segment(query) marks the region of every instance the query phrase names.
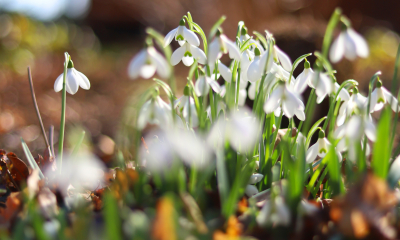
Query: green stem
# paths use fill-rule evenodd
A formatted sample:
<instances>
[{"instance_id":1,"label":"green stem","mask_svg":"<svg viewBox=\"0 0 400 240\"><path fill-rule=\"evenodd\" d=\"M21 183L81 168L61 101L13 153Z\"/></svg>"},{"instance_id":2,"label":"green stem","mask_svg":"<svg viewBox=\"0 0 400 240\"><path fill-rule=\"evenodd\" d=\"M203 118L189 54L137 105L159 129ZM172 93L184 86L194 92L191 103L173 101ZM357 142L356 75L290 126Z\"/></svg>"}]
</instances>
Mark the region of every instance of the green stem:
<instances>
[{"instance_id":1,"label":"green stem","mask_svg":"<svg viewBox=\"0 0 400 240\"><path fill-rule=\"evenodd\" d=\"M60 175L62 171L62 167L63 147L64 141L65 123L65 119L66 99L66 78L68 62L70 59L69 53L65 52L65 60L63 76L63 81L62 98L61 117L60 127L59 140L59 147L58 152L59 162L58 160Z\"/></svg>"}]
</instances>

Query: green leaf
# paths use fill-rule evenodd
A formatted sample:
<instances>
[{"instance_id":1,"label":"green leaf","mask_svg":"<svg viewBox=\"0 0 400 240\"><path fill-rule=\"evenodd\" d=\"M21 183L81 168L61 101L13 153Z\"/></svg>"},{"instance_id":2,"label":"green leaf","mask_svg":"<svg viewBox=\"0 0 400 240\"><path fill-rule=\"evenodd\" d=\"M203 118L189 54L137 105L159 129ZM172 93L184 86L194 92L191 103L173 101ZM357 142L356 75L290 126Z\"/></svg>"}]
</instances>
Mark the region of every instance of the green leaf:
<instances>
[{"instance_id":1,"label":"green leaf","mask_svg":"<svg viewBox=\"0 0 400 240\"><path fill-rule=\"evenodd\" d=\"M326 156L324 157L327 159L328 165L328 171L330 179L330 185L332 188L333 192L333 196L337 195L344 192L344 187L341 178L340 166L338 157L336 154L335 148L334 144L332 144Z\"/></svg>"},{"instance_id":2,"label":"green leaf","mask_svg":"<svg viewBox=\"0 0 400 240\"><path fill-rule=\"evenodd\" d=\"M266 38L260 33L256 31L254 31L253 34L256 35L256 36L261 42L264 46L265 50L266 49L268 48L268 44Z\"/></svg>"},{"instance_id":3,"label":"green leaf","mask_svg":"<svg viewBox=\"0 0 400 240\"><path fill-rule=\"evenodd\" d=\"M121 227L121 219L119 213L118 204L116 200L112 194L110 193L106 193L104 197L104 207L103 211L105 224L105 228L106 234L108 239L122 240Z\"/></svg>"},{"instance_id":4,"label":"green leaf","mask_svg":"<svg viewBox=\"0 0 400 240\"><path fill-rule=\"evenodd\" d=\"M386 106L382 113L378 124L377 131L377 139L374 146L373 151L373 156L371 166L375 174L383 179L386 179L389 169L389 161L391 153L390 150L390 138L388 137L391 133L391 111L390 107Z\"/></svg>"},{"instance_id":5,"label":"green leaf","mask_svg":"<svg viewBox=\"0 0 400 240\"><path fill-rule=\"evenodd\" d=\"M293 75L294 70L295 70L300 63L307 57L313 54L311 53L307 53L309 54L305 54L297 58L294 62L292 66L292 69L290 73L289 80L289 84L291 80L291 78Z\"/></svg>"},{"instance_id":6,"label":"green leaf","mask_svg":"<svg viewBox=\"0 0 400 240\"><path fill-rule=\"evenodd\" d=\"M209 39L211 40L215 35L217 31L217 30L220 26L225 21L226 17L227 16L222 16L212 27L210 31Z\"/></svg>"},{"instance_id":7,"label":"green leaf","mask_svg":"<svg viewBox=\"0 0 400 240\"><path fill-rule=\"evenodd\" d=\"M250 40L252 40L252 38L247 39L245 42L244 42L240 48L241 53L242 52L248 48L249 48L250 44L251 46Z\"/></svg>"},{"instance_id":8,"label":"green leaf","mask_svg":"<svg viewBox=\"0 0 400 240\"><path fill-rule=\"evenodd\" d=\"M42 179L44 178L44 176L41 170L34 159L27 145L21 136L21 142L23 150L28 161L28 165L33 169L38 169L39 173L39 178Z\"/></svg>"},{"instance_id":9,"label":"green leaf","mask_svg":"<svg viewBox=\"0 0 400 240\"><path fill-rule=\"evenodd\" d=\"M340 8L336 8L330 19L325 32L323 41L322 50L323 56L328 57L328 53L330 44L332 40L332 38L333 32L336 26L339 21L341 16L341 12Z\"/></svg>"},{"instance_id":10,"label":"green leaf","mask_svg":"<svg viewBox=\"0 0 400 240\"><path fill-rule=\"evenodd\" d=\"M171 89L168 84L167 84L161 80L154 78L153 80L159 85L163 88L169 98L170 99L175 100L173 99L177 99L176 98L173 93Z\"/></svg>"},{"instance_id":11,"label":"green leaf","mask_svg":"<svg viewBox=\"0 0 400 240\"><path fill-rule=\"evenodd\" d=\"M223 150L218 150L216 154L217 159L216 160L217 179L219 192L221 202L221 206L225 206L226 201L227 202L229 195L229 183L227 171L225 163L225 158Z\"/></svg>"},{"instance_id":12,"label":"green leaf","mask_svg":"<svg viewBox=\"0 0 400 240\"><path fill-rule=\"evenodd\" d=\"M289 203L292 210L296 211L299 201L301 200L301 196L303 192L305 177L306 158L304 144L301 145L297 154L296 159L292 159L289 154L290 154L290 148L288 142L285 141L284 144L285 151L287 152L285 161L287 162L288 170L289 168L288 175L288 189Z\"/></svg>"},{"instance_id":13,"label":"green leaf","mask_svg":"<svg viewBox=\"0 0 400 240\"><path fill-rule=\"evenodd\" d=\"M318 128L318 126L328 117L326 116L320 119L315 123L314 124L311 128L307 136L306 142L306 146L308 149L309 143L310 145L312 135L315 133Z\"/></svg>"}]
</instances>

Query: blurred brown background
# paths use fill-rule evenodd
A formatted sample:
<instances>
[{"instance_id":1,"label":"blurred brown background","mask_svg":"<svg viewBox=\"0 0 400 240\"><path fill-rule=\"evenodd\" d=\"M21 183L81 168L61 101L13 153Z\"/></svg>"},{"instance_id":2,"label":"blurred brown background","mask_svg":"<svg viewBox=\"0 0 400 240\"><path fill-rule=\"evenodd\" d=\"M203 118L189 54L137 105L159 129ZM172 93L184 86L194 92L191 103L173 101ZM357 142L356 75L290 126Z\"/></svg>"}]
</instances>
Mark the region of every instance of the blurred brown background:
<instances>
[{"instance_id":1,"label":"blurred brown background","mask_svg":"<svg viewBox=\"0 0 400 240\"><path fill-rule=\"evenodd\" d=\"M42 153L44 145L30 95L26 67L31 66L37 99L46 129L53 124L58 131L60 116L61 94L53 91L54 81L63 69L63 52L68 51L74 61L76 69L84 73L90 79L92 86L88 92L81 88L75 96L67 95L67 136L70 140L66 147L74 147L74 129L86 129L88 142L93 142L92 147L97 151L112 152L112 149L105 147L113 143L110 137L120 143L124 142L130 133L126 131L132 123L132 105L144 90L152 84L151 80L128 80L127 67L130 60L142 47L145 36L145 29L148 25L165 34L177 26L182 16L189 10L195 20L207 34L212 25L224 14L227 18L222 26L226 35L232 39L235 35L238 21L243 20L250 33L255 30L261 32L266 29L273 33L279 46L294 60L300 55L320 50L323 36L327 22L335 7L340 7L352 22L354 29L366 37L370 48L370 58L349 62L345 59L335 66L339 82L352 78L362 82L361 91L367 92L367 84L372 74L379 70L383 72L384 85L389 88L392 77L395 56L399 42L400 22L400 1L396 0L375 1L371 0L240 0L221 1L201 0L157 0L149 1L127 0L53 0L39 0L35 1L19 0L0 0L0 147L10 151L20 152L20 136L25 139L33 152ZM178 95L182 90L188 69L181 64L177 66ZM327 104L323 103L316 109L321 112L327 111ZM295 73L295 77L303 69L299 68Z\"/></svg>"}]
</instances>

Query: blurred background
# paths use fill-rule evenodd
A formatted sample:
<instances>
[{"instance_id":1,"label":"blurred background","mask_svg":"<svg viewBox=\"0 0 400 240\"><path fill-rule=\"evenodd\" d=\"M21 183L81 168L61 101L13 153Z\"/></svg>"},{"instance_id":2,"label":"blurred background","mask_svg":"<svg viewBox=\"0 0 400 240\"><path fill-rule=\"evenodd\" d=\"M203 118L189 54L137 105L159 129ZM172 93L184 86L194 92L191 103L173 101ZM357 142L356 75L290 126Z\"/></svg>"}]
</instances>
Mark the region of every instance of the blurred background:
<instances>
[{"instance_id":1,"label":"blurred background","mask_svg":"<svg viewBox=\"0 0 400 240\"><path fill-rule=\"evenodd\" d=\"M68 51L74 60L75 68L89 77L92 86L89 92L81 89L74 96L67 94L67 136L70 140L66 146L72 148L75 135L85 128L89 148L101 154L111 155L114 150L114 142L128 147L129 129L132 129L132 111L135 102L143 91L151 85L153 81L140 79L132 81L127 77L127 67L131 58L142 48L146 27L153 27L164 35L177 26L182 16L189 10L194 20L208 33L212 25L224 14L227 18L222 26L225 33L229 38L234 39L238 21L243 20L250 33L255 30L261 32L266 29L273 33L279 47L291 57L292 61L302 54L313 52L320 49L327 22L335 7L340 7L352 22L354 29L366 37L370 48L370 57L352 62L343 60L335 66L339 83L352 78L361 82L360 90L365 94L368 89L367 83L373 74L380 69L383 73L382 79L386 87L390 88L400 31L400 1L396 0L246 0L146 0L0 0L0 147L8 151L21 152L20 137L24 138L33 153L42 153L45 145L43 141L31 98L27 75L27 66L31 66L34 85L39 106L46 130L51 125L55 126L56 141L60 118L61 94L53 91L54 80L63 72L64 51ZM187 74L189 69L180 64L176 68L177 82L177 97L181 95ZM328 103L324 102L315 109L321 117L327 111ZM301 67L295 72L295 76L301 72Z\"/></svg>"}]
</instances>

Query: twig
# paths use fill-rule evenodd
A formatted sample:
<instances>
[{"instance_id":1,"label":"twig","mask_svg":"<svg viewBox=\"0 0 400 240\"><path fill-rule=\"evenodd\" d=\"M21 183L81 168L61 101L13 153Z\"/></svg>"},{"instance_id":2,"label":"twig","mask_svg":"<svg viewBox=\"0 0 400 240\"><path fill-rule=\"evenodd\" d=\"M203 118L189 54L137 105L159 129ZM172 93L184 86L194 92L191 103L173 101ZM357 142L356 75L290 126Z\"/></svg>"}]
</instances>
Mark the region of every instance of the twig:
<instances>
[{"instance_id":1,"label":"twig","mask_svg":"<svg viewBox=\"0 0 400 240\"><path fill-rule=\"evenodd\" d=\"M33 84L32 80L31 71L30 67L28 65L28 78L30 86L32 98L36 112L41 128L42 132L47 148L49 152L50 157L54 156L53 155L53 151L52 153L49 142L46 134L41 116L39 110L37 102L35 95Z\"/></svg>"}]
</instances>

